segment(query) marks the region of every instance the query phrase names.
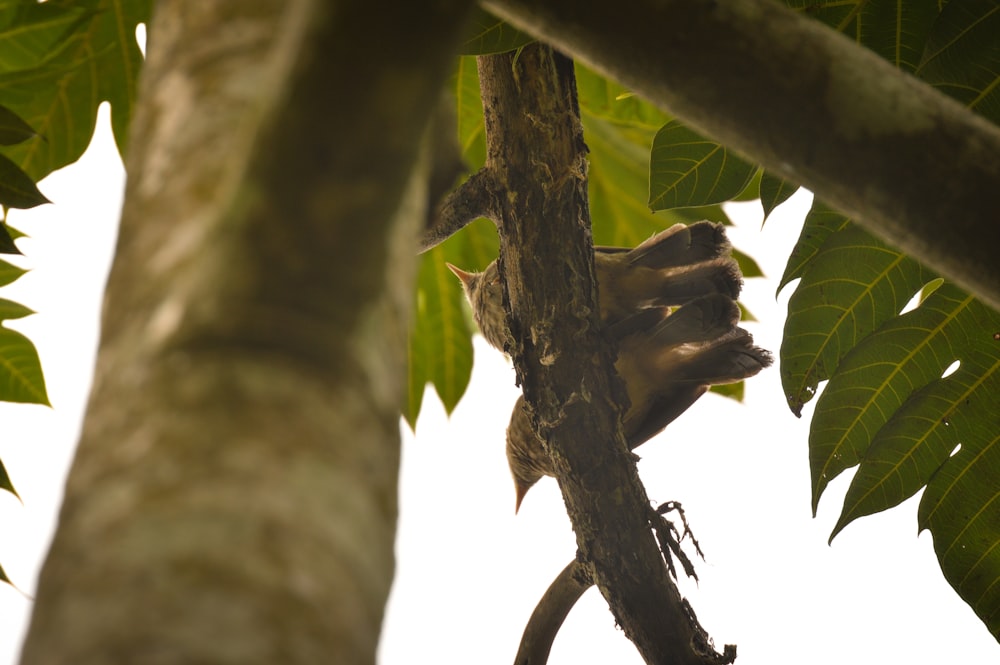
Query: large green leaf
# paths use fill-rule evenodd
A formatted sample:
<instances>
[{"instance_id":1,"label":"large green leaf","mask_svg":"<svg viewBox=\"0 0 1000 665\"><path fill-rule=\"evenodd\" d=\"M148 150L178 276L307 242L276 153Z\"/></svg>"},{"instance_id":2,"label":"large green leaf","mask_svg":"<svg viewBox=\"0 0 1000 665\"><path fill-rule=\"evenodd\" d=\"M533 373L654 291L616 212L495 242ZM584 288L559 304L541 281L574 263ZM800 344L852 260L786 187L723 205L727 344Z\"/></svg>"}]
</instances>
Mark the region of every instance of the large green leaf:
<instances>
[{"instance_id":1,"label":"large green leaf","mask_svg":"<svg viewBox=\"0 0 1000 665\"><path fill-rule=\"evenodd\" d=\"M649 206L655 210L683 207L711 205L734 199L746 188L757 170L756 166L744 160L722 145L705 138L676 121L670 121L656 133L650 155L649 186Z\"/></svg>"},{"instance_id":2,"label":"large green leaf","mask_svg":"<svg viewBox=\"0 0 1000 665\"><path fill-rule=\"evenodd\" d=\"M958 2L942 2L938 0L820 0L785 0L788 6L802 11L850 37L903 70L912 73L996 123L1000 123L1000 41L1000 5L994 0L962 0Z\"/></svg>"},{"instance_id":3,"label":"large green leaf","mask_svg":"<svg viewBox=\"0 0 1000 665\"><path fill-rule=\"evenodd\" d=\"M4 44L0 52L0 74L36 68L55 57L68 43L68 38L83 25L92 14L91 10L83 6L65 6L52 2L40 3L32 1L19 1L0 7L0 43Z\"/></svg>"},{"instance_id":4,"label":"large green leaf","mask_svg":"<svg viewBox=\"0 0 1000 665\"><path fill-rule=\"evenodd\" d=\"M1000 384L997 380L998 370L995 361L981 392L993 399L970 399L949 415L945 423L957 429L962 448L953 455L935 472L920 502L918 520L920 527L930 529L934 536L934 548L946 578L959 594L984 621L994 637L1000 638L1000 510L998 503L997 479L1000 474L1000 417L996 397Z\"/></svg>"},{"instance_id":5,"label":"large green leaf","mask_svg":"<svg viewBox=\"0 0 1000 665\"><path fill-rule=\"evenodd\" d=\"M791 409L797 413L823 379L830 379L817 404L809 438L814 509L826 485L843 470L858 465L831 538L856 518L892 507L924 488L919 515L920 528L930 528L944 576L1000 639L1000 484L1000 398L1000 314L950 284L931 279L934 275L892 248L870 238L863 241L847 217L816 201L780 284L802 277L790 302L782 351L782 380ZM892 2L886 0L818 2L795 0L788 3L833 26L906 71L910 71L995 122L1000 120L1000 10L995 0ZM917 292L921 303L912 311L899 315L901 303Z\"/></svg>"},{"instance_id":6,"label":"large green leaf","mask_svg":"<svg viewBox=\"0 0 1000 665\"><path fill-rule=\"evenodd\" d=\"M927 298L918 308L896 319L858 346L843 365L843 374L851 370L872 372L877 379L869 383L869 402L880 406L863 415L876 432L869 443L845 430L843 444L856 448L860 465L848 491L834 535L855 518L893 507L910 497L931 480L956 448L980 450L999 435L996 417L989 417L989 410L1000 406L1000 348L990 330L1000 330L1000 315L952 285L946 283ZM840 383L832 381L818 402L817 415L837 403ZM942 376L939 366L949 364L949 358L961 363L955 372ZM873 413L882 410L890 416L881 424L871 418ZM858 390L850 390L852 400L859 395ZM852 408L845 403L836 408Z\"/></svg>"},{"instance_id":7,"label":"large green leaf","mask_svg":"<svg viewBox=\"0 0 1000 665\"><path fill-rule=\"evenodd\" d=\"M90 142L99 104L107 100L111 105L113 131L120 151L124 152L135 95L137 76L142 60L135 33L137 26L149 19L150 0L51 0L47 4L56 9L86 10L88 18L55 47L56 52L41 65L0 74L0 103L8 107L27 122L41 136L4 152L36 182L52 171L77 160Z\"/></svg>"},{"instance_id":8,"label":"large green leaf","mask_svg":"<svg viewBox=\"0 0 1000 665\"><path fill-rule=\"evenodd\" d=\"M790 300L780 355L783 391L792 411L799 415L803 405L814 397L818 383L831 377L842 359L863 339L899 313L902 309L934 276L915 261L896 251L858 227L850 225L838 232L830 234L812 257L802 274L802 278ZM814 479L814 505L826 482L832 479L825 468L822 477Z\"/></svg>"},{"instance_id":9,"label":"large green leaf","mask_svg":"<svg viewBox=\"0 0 1000 665\"><path fill-rule=\"evenodd\" d=\"M939 0L854 0L786 0L787 6L804 11L809 15L852 38L903 70L912 71L917 68L931 27L940 10Z\"/></svg>"},{"instance_id":10,"label":"large green leaf","mask_svg":"<svg viewBox=\"0 0 1000 665\"><path fill-rule=\"evenodd\" d=\"M1000 5L994 0L964 0L947 4L934 24L925 46L919 66L916 71L917 76L996 123L1000 124L1000 25Z\"/></svg>"},{"instance_id":11,"label":"large green leaf","mask_svg":"<svg viewBox=\"0 0 1000 665\"><path fill-rule=\"evenodd\" d=\"M996 635L1000 635L1000 596L989 591L1000 577L1000 511L996 508L1000 425L1000 314L865 232L817 203L818 214L811 214L799 244L803 246L793 275L802 277L790 301L781 355L782 384L793 411L814 395L819 380L830 379L817 403L808 441L814 510L826 485L846 469L858 465L831 538L856 518L893 507L926 487L920 509L920 526L931 530L944 575ZM913 310L900 314L912 296L919 294L922 300Z\"/></svg>"},{"instance_id":12,"label":"large green leaf","mask_svg":"<svg viewBox=\"0 0 1000 665\"><path fill-rule=\"evenodd\" d=\"M1000 595L992 591L1000 577L1000 487L997 482L1000 459L1000 350L996 337L1000 328L1000 314L946 282L914 310L892 320L861 342L845 357L818 401L810 435L810 457L815 493L845 468L861 463L846 496L843 510L831 538L855 518L895 506L927 485L920 507L920 526L933 532L935 549L946 577L983 620L994 635L1000 636ZM951 362L961 362L956 372L941 378Z\"/></svg>"}]
</instances>

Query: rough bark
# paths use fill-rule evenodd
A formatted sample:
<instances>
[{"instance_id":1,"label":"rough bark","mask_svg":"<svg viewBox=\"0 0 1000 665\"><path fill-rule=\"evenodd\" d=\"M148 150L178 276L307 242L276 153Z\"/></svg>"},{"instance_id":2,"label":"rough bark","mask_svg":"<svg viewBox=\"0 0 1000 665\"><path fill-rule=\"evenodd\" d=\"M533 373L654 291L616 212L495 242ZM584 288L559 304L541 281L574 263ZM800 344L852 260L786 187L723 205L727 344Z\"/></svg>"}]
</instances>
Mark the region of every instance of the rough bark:
<instances>
[{"instance_id":1,"label":"rough bark","mask_svg":"<svg viewBox=\"0 0 1000 665\"><path fill-rule=\"evenodd\" d=\"M596 298L592 242L586 188L586 151L578 113L572 62L547 48L532 44L518 53L479 58L488 154L486 168L499 190L489 207L500 225L500 266L509 300L510 326L515 342L511 352L535 429L546 443L577 538L580 555L620 625L648 663L717 663L716 653L705 647L675 586L671 582L649 527L650 504L638 477L633 456L628 452L621 427L621 404L627 399L602 335Z\"/></svg>"},{"instance_id":2,"label":"rough bark","mask_svg":"<svg viewBox=\"0 0 1000 665\"><path fill-rule=\"evenodd\" d=\"M420 139L445 77L465 2L414 4L178 0L159 4L150 30L149 51L128 160L129 177L118 250L109 281L96 377L80 446L69 478L58 531L40 578L35 611L23 654L23 663L372 663L392 574L398 462L398 416L402 402L405 330L412 291L415 237L425 215L426 181L419 178Z\"/></svg>"},{"instance_id":3,"label":"rough bark","mask_svg":"<svg viewBox=\"0 0 1000 665\"><path fill-rule=\"evenodd\" d=\"M800 183L877 234L1000 309L1000 267L993 242L1000 197L1000 129L829 28L767 0L641 0L625 3L581 3L570 0L484 0L483 4L518 27L584 61L682 118L685 122L783 176Z\"/></svg>"}]
</instances>

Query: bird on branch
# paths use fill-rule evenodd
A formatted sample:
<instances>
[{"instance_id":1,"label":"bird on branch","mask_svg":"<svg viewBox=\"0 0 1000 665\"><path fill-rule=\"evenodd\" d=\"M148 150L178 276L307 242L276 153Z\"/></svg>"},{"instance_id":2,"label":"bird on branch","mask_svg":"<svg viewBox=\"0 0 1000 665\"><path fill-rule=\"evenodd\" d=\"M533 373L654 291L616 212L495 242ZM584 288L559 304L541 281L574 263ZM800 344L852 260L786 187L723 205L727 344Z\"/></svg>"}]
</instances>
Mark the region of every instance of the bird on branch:
<instances>
[{"instance_id":1,"label":"bird on branch","mask_svg":"<svg viewBox=\"0 0 1000 665\"><path fill-rule=\"evenodd\" d=\"M601 319L609 339L617 345L616 369L624 383L630 404L623 418L623 430L630 451L660 432L713 385L737 382L754 375L772 363L771 353L754 345L752 335L737 325L741 314L736 303L743 279L722 225L704 221L687 226L680 223L659 233L634 248L594 247ZM544 475L555 475L546 446L535 434L522 396L515 405L507 432L507 457L515 483L517 511L527 491ZM498 268L494 260L482 273L469 273L449 265L461 281L480 329L490 345L502 350L511 348L512 340L502 299Z\"/></svg>"}]
</instances>

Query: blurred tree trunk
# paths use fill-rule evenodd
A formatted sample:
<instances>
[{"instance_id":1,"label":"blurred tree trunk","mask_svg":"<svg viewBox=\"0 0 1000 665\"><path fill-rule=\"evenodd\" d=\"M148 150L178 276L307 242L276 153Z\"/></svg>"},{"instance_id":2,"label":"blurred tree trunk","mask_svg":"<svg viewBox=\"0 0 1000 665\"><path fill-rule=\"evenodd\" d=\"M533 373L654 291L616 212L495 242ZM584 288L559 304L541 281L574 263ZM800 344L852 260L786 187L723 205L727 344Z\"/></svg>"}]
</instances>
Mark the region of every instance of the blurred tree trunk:
<instances>
[{"instance_id":1,"label":"blurred tree trunk","mask_svg":"<svg viewBox=\"0 0 1000 665\"><path fill-rule=\"evenodd\" d=\"M128 158L129 177L117 254L109 281L94 388L52 549L40 577L36 607L22 657L24 663L373 663L385 600L392 580L398 462L398 420L404 383L405 332L412 293L415 235L424 213L420 138L443 83L465 3L338 3L274 0L172 1L160 2L150 30L148 57Z\"/></svg>"}]
</instances>

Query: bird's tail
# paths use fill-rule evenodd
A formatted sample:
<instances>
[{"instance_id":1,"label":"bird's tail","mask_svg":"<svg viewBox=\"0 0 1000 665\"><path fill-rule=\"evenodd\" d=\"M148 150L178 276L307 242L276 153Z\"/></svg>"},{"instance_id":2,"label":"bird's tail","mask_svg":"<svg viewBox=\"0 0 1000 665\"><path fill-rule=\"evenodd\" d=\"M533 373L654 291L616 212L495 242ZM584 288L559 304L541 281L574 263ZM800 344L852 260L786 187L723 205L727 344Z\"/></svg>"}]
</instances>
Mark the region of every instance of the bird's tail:
<instances>
[{"instance_id":1,"label":"bird's tail","mask_svg":"<svg viewBox=\"0 0 1000 665\"><path fill-rule=\"evenodd\" d=\"M600 279L602 315L607 323L614 323L644 308L683 305L703 296L719 294L736 299L742 287L742 277L738 264L730 255L731 247L721 224L703 221L688 226L678 224L657 234L633 249L597 248L595 255Z\"/></svg>"}]
</instances>

